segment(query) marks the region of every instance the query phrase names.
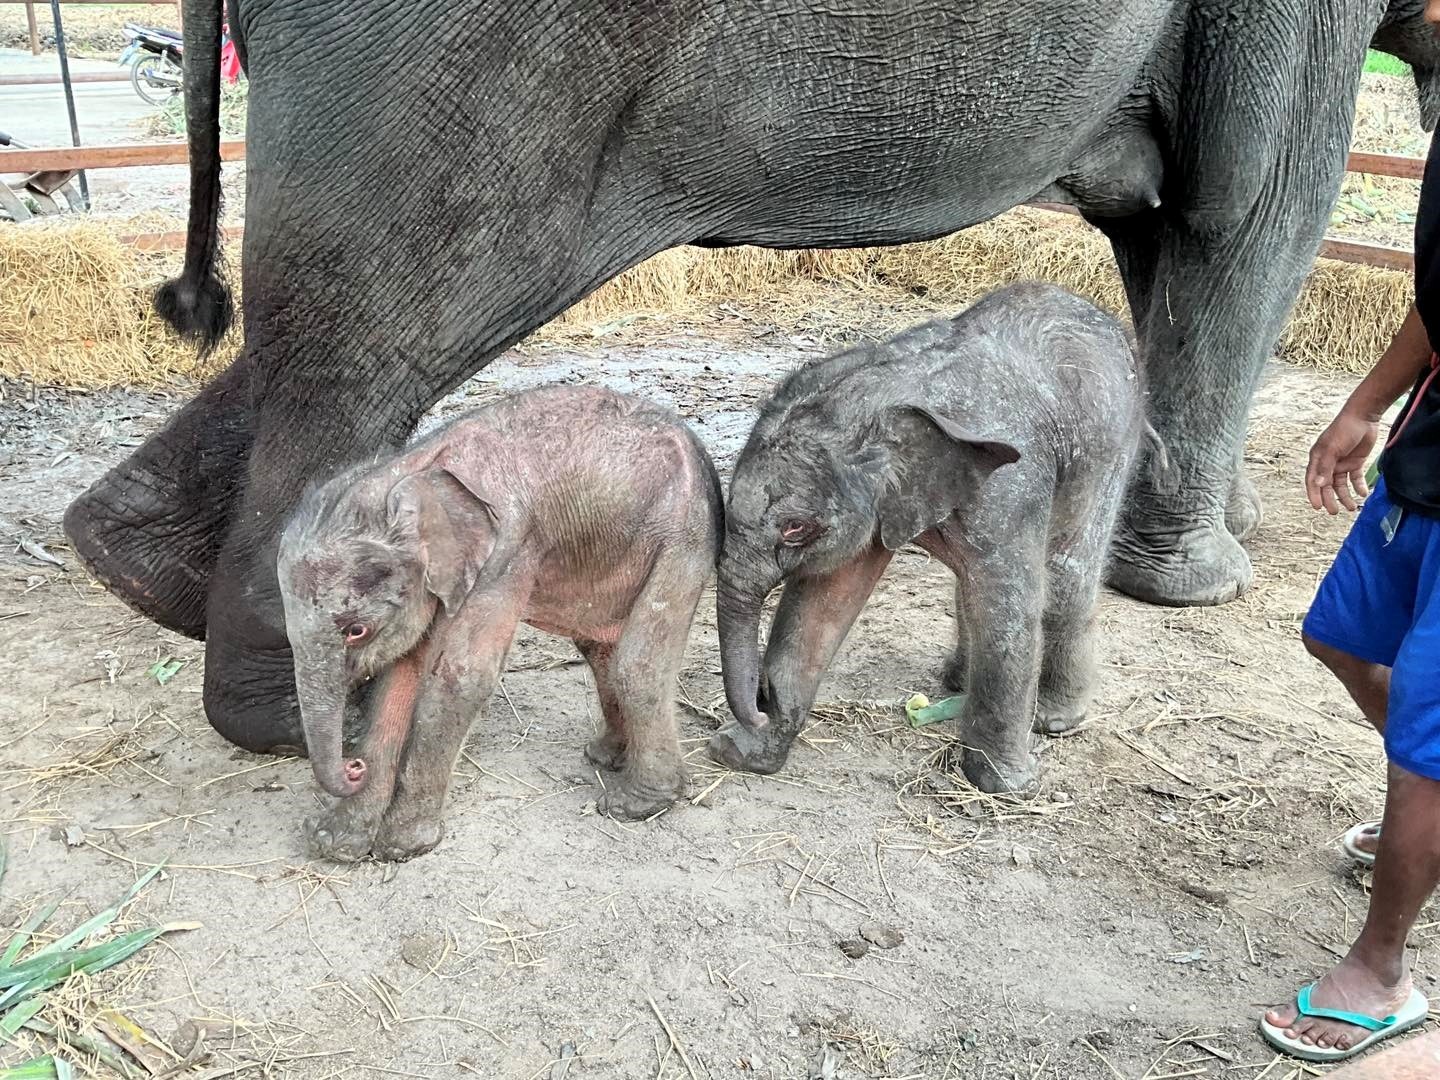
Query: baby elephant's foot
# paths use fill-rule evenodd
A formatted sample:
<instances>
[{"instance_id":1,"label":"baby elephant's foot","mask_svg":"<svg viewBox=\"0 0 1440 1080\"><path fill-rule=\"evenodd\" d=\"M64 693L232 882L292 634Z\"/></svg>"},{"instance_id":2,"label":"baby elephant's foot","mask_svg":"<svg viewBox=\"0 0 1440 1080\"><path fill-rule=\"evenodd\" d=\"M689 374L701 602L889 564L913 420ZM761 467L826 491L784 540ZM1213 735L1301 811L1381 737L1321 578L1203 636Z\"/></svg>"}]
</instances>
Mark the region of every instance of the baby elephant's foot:
<instances>
[{"instance_id":1,"label":"baby elephant's foot","mask_svg":"<svg viewBox=\"0 0 1440 1080\"><path fill-rule=\"evenodd\" d=\"M709 742L708 747L711 758L731 769L769 775L778 772L785 764L793 738L792 734L773 721L763 727L753 729L733 720L718 729Z\"/></svg>"},{"instance_id":2,"label":"baby elephant's foot","mask_svg":"<svg viewBox=\"0 0 1440 1080\"><path fill-rule=\"evenodd\" d=\"M430 817L388 814L376 837L372 853L377 860L388 862L403 862L428 852L438 845L443 836L443 820L438 817Z\"/></svg>"},{"instance_id":3,"label":"baby elephant's foot","mask_svg":"<svg viewBox=\"0 0 1440 1080\"><path fill-rule=\"evenodd\" d=\"M1038 734L1059 735L1071 730L1083 721L1088 713L1089 694L1078 698L1057 698L1053 700L1046 700L1043 695L1037 706L1033 730Z\"/></svg>"},{"instance_id":4,"label":"baby elephant's foot","mask_svg":"<svg viewBox=\"0 0 1440 1080\"><path fill-rule=\"evenodd\" d=\"M617 771L623 769L625 757L625 745L622 739L616 735L608 731L591 739L586 745L585 756L594 765L604 770Z\"/></svg>"},{"instance_id":5,"label":"baby elephant's foot","mask_svg":"<svg viewBox=\"0 0 1440 1080\"><path fill-rule=\"evenodd\" d=\"M381 823L384 808L347 799L340 801L325 811L306 819L302 827L311 852L318 857L344 863L356 862L368 856L371 852L375 837Z\"/></svg>"},{"instance_id":6,"label":"baby elephant's foot","mask_svg":"<svg viewBox=\"0 0 1440 1080\"><path fill-rule=\"evenodd\" d=\"M1031 797L1038 790L1039 779L1038 759L1031 753L1021 762L1011 762L1002 760L979 749L966 746L963 751L960 764L965 777L978 789L989 794L1003 794L1024 797Z\"/></svg>"},{"instance_id":7,"label":"baby elephant's foot","mask_svg":"<svg viewBox=\"0 0 1440 1080\"><path fill-rule=\"evenodd\" d=\"M683 767L677 760L673 765L645 770L635 770L625 773L616 784L605 791L597 800L597 811L614 818L633 820L644 820L672 805L684 795L687 789L687 778Z\"/></svg>"}]
</instances>

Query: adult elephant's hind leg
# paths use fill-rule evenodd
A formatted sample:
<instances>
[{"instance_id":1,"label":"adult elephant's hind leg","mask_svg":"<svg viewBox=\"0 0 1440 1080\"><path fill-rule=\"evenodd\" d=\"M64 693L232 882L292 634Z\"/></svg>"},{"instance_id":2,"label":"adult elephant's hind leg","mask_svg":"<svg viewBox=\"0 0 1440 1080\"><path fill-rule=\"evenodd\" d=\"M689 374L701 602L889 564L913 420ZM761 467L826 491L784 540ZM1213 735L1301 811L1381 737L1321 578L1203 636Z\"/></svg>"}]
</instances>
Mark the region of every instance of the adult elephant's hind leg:
<instances>
[{"instance_id":1,"label":"adult elephant's hind leg","mask_svg":"<svg viewBox=\"0 0 1440 1080\"><path fill-rule=\"evenodd\" d=\"M1254 571L1235 533L1248 534L1258 525L1259 506L1251 485L1237 471L1247 413L1263 362L1270 353L1301 284L1311 252L1308 240L1276 222L1265 223L1260 209L1221 237L1206 237L1177 223L1164 223L1147 236L1136 230L1110 231L1121 267L1154 266L1156 285L1136 320L1146 365L1150 419L1165 445L1170 465L1168 472L1152 468L1147 458L1135 472L1125 512L1116 532L1108 580L1116 589L1142 600L1170 606L1215 605L1234 599L1249 587ZM1154 244L1154 258L1119 252ZM1276 233L1268 245L1257 241Z\"/></svg>"},{"instance_id":2,"label":"adult elephant's hind leg","mask_svg":"<svg viewBox=\"0 0 1440 1080\"><path fill-rule=\"evenodd\" d=\"M250 361L243 355L177 412L161 430L98 479L68 506L63 523L66 535L82 563L108 589L140 613L170 629L196 639L205 637L208 588L223 537L239 498L252 439L249 395Z\"/></svg>"}]
</instances>

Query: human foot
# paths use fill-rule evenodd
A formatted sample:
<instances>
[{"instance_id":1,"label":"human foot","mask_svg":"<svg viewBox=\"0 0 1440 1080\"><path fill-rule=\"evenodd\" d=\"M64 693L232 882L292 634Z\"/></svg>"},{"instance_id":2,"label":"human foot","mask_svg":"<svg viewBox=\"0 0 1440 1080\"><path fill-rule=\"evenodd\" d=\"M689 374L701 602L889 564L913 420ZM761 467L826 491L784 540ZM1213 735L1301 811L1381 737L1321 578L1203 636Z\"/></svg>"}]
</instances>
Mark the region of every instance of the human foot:
<instances>
[{"instance_id":1,"label":"human foot","mask_svg":"<svg viewBox=\"0 0 1440 1080\"><path fill-rule=\"evenodd\" d=\"M1383 980L1359 962L1347 957L1332 971L1297 997L1297 1001L1273 1009L1265 1014L1265 1023L1302 1048L1345 1053L1375 1035L1375 1029L1313 1013L1338 1012L1368 1017L1383 1023L1393 1016L1396 1020L1384 1026L1400 1030L1409 1017L1414 992L1409 972L1404 970L1393 984ZM1422 1005L1418 1020L1424 1020L1425 1011ZM1306 1016L1301 1005L1312 1014Z\"/></svg>"},{"instance_id":2,"label":"human foot","mask_svg":"<svg viewBox=\"0 0 1440 1080\"><path fill-rule=\"evenodd\" d=\"M1342 847L1352 859L1366 866L1373 865L1380 841L1381 821L1370 821L1355 825L1346 833L1342 841Z\"/></svg>"}]
</instances>

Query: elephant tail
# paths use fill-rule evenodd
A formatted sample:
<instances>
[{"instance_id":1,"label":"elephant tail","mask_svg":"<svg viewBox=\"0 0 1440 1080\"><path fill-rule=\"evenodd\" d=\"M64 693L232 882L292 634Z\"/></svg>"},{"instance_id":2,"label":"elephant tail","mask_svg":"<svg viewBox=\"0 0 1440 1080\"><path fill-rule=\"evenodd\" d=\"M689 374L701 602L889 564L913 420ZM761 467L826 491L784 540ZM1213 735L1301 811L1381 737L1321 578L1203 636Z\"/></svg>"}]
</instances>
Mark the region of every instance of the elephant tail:
<instances>
[{"instance_id":1,"label":"elephant tail","mask_svg":"<svg viewBox=\"0 0 1440 1080\"><path fill-rule=\"evenodd\" d=\"M190 202L184 265L180 276L164 283L155 295L155 310L181 336L196 343L204 355L214 349L225 336L233 317L233 301L219 262L221 193L220 128L220 51L222 0L183 0L184 91L190 182Z\"/></svg>"}]
</instances>

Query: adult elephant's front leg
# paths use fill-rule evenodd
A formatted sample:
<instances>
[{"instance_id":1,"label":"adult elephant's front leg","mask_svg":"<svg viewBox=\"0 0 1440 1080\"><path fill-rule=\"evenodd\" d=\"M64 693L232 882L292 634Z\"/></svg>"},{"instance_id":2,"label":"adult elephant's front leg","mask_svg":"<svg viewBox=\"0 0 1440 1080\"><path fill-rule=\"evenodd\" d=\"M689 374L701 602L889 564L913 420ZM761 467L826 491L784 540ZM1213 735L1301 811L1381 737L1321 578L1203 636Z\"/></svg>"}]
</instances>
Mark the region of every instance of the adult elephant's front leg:
<instances>
[{"instance_id":1,"label":"adult elephant's front leg","mask_svg":"<svg viewBox=\"0 0 1440 1080\"><path fill-rule=\"evenodd\" d=\"M731 768L771 775L780 770L815 701L819 683L837 651L894 554L879 546L829 574L792 580L785 589L773 623L766 650L761 704L769 722L755 729L733 719L718 730L709 743L710 756Z\"/></svg>"}]
</instances>

